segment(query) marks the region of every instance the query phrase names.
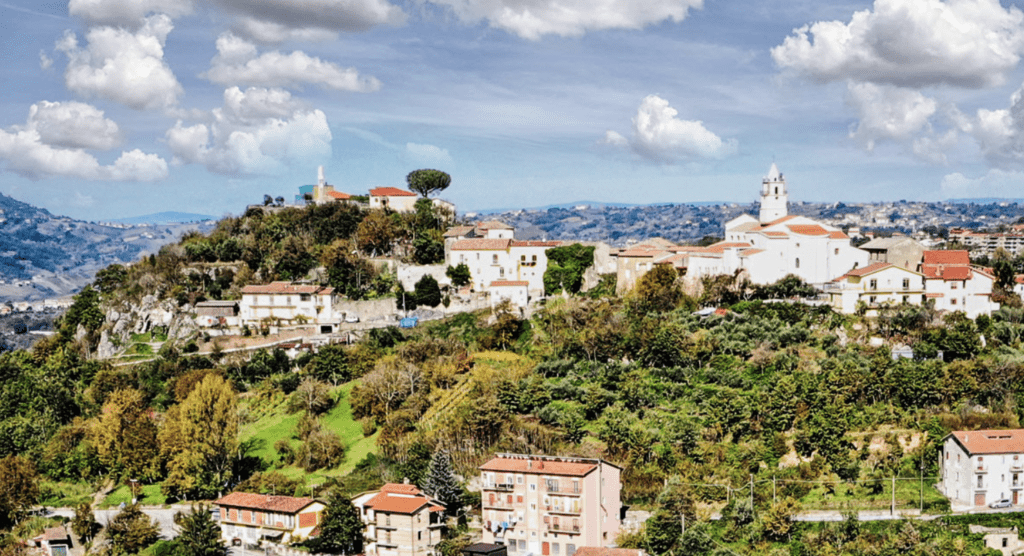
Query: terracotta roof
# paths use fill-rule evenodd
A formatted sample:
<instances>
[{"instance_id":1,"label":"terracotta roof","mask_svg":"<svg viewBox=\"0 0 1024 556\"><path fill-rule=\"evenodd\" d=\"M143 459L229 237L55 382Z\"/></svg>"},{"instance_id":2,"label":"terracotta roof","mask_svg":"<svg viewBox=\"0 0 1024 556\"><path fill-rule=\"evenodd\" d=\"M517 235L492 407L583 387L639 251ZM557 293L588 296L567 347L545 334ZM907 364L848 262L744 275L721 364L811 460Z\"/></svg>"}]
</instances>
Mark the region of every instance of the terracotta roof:
<instances>
[{"instance_id":1,"label":"terracotta roof","mask_svg":"<svg viewBox=\"0 0 1024 556\"><path fill-rule=\"evenodd\" d=\"M966 431L955 431L951 433L970 455L983 454L1024 453L1024 429L1014 429L1012 430L988 430Z\"/></svg>"},{"instance_id":2,"label":"terracotta roof","mask_svg":"<svg viewBox=\"0 0 1024 556\"><path fill-rule=\"evenodd\" d=\"M416 485L401 483L387 483L380 488L380 492L400 494L417 495L422 494L422 492Z\"/></svg>"},{"instance_id":3,"label":"terracotta roof","mask_svg":"<svg viewBox=\"0 0 1024 556\"><path fill-rule=\"evenodd\" d=\"M766 251L763 249L751 248L753 249L746 249L739 252L740 257L747 257L761 253Z\"/></svg>"},{"instance_id":4,"label":"terracotta roof","mask_svg":"<svg viewBox=\"0 0 1024 556\"><path fill-rule=\"evenodd\" d=\"M762 234L769 237L774 238L782 238L789 237L787 233L779 231L763 231Z\"/></svg>"},{"instance_id":5,"label":"terracotta roof","mask_svg":"<svg viewBox=\"0 0 1024 556\"><path fill-rule=\"evenodd\" d=\"M494 229L501 230L511 230L515 229L511 226L499 221L486 221L477 223L475 227L482 230L490 230Z\"/></svg>"},{"instance_id":6,"label":"terracotta roof","mask_svg":"<svg viewBox=\"0 0 1024 556\"><path fill-rule=\"evenodd\" d=\"M640 549L614 548L594 547L580 547L575 552L576 556L642 556L645 552Z\"/></svg>"},{"instance_id":7,"label":"terracotta roof","mask_svg":"<svg viewBox=\"0 0 1024 556\"><path fill-rule=\"evenodd\" d=\"M755 222L746 222L742 224L736 226L732 228L728 228L727 230L733 232L750 232L759 230L761 226L758 222L754 221Z\"/></svg>"},{"instance_id":8,"label":"terracotta roof","mask_svg":"<svg viewBox=\"0 0 1024 556\"><path fill-rule=\"evenodd\" d=\"M685 265L680 265L679 263L687 262L689 257L689 253L680 253L669 257L655 262L655 264L670 264L677 267L685 267Z\"/></svg>"},{"instance_id":9,"label":"terracotta roof","mask_svg":"<svg viewBox=\"0 0 1024 556\"><path fill-rule=\"evenodd\" d=\"M649 246L638 246L627 250L620 251L617 255L618 257L635 258L652 257L660 253L664 253L666 250L651 247Z\"/></svg>"},{"instance_id":10,"label":"terracotta roof","mask_svg":"<svg viewBox=\"0 0 1024 556\"><path fill-rule=\"evenodd\" d=\"M530 282L526 281L502 281L492 281L489 287L528 287Z\"/></svg>"},{"instance_id":11,"label":"terracotta roof","mask_svg":"<svg viewBox=\"0 0 1024 556\"><path fill-rule=\"evenodd\" d=\"M697 252L702 251L705 249L702 247L691 245L683 245L681 246L675 246L665 249L668 251L676 253L682 253Z\"/></svg>"},{"instance_id":12,"label":"terracotta roof","mask_svg":"<svg viewBox=\"0 0 1024 556\"><path fill-rule=\"evenodd\" d=\"M434 505L428 497L422 495L418 490L416 495L410 495L406 493L397 493L386 491L383 490L365 503L366 506L376 511L391 513L412 514L429 504Z\"/></svg>"},{"instance_id":13,"label":"terracotta roof","mask_svg":"<svg viewBox=\"0 0 1024 556\"><path fill-rule=\"evenodd\" d=\"M562 245L562 241L538 241L535 240L531 241L512 241L511 246L514 247L558 247Z\"/></svg>"},{"instance_id":14,"label":"terracotta roof","mask_svg":"<svg viewBox=\"0 0 1024 556\"><path fill-rule=\"evenodd\" d=\"M970 263L968 251L964 250L930 250L923 253L923 265L969 265Z\"/></svg>"},{"instance_id":15,"label":"terracotta roof","mask_svg":"<svg viewBox=\"0 0 1024 556\"><path fill-rule=\"evenodd\" d=\"M752 244L745 242L720 242L709 246L703 251L709 253L723 253L725 249L738 248L751 248Z\"/></svg>"},{"instance_id":16,"label":"terracotta roof","mask_svg":"<svg viewBox=\"0 0 1024 556\"><path fill-rule=\"evenodd\" d=\"M332 190L327 192L327 195L333 198L340 200L346 200L351 198L351 195L341 192Z\"/></svg>"},{"instance_id":17,"label":"terracotta roof","mask_svg":"<svg viewBox=\"0 0 1024 556\"><path fill-rule=\"evenodd\" d=\"M783 223L792 220L798 217L795 215L788 215L775 220L768 223L764 225L766 227Z\"/></svg>"},{"instance_id":18,"label":"terracotta roof","mask_svg":"<svg viewBox=\"0 0 1024 556\"><path fill-rule=\"evenodd\" d=\"M475 229L474 226L458 226L451 228L443 234L443 237L457 237L462 236Z\"/></svg>"},{"instance_id":19,"label":"terracotta roof","mask_svg":"<svg viewBox=\"0 0 1024 556\"><path fill-rule=\"evenodd\" d=\"M945 281L956 281L967 280L971 278L971 267L955 266L943 268L929 267L923 268L925 276L930 279L941 279Z\"/></svg>"},{"instance_id":20,"label":"terracotta roof","mask_svg":"<svg viewBox=\"0 0 1024 556\"><path fill-rule=\"evenodd\" d=\"M44 541L50 542L64 540L68 540L69 536L66 530L61 526L46 528L40 537Z\"/></svg>"},{"instance_id":21,"label":"terracotta roof","mask_svg":"<svg viewBox=\"0 0 1024 556\"><path fill-rule=\"evenodd\" d=\"M290 282L278 281L270 284L262 285L253 285L245 286L242 290L242 294L313 294L328 295L334 293L334 288L316 285L291 284Z\"/></svg>"},{"instance_id":22,"label":"terracotta roof","mask_svg":"<svg viewBox=\"0 0 1024 556\"><path fill-rule=\"evenodd\" d=\"M508 239L491 239L477 238L475 239L464 239L456 241L451 247L451 250L508 250L512 240Z\"/></svg>"},{"instance_id":23,"label":"terracotta roof","mask_svg":"<svg viewBox=\"0 0 1024 556\"><path fill-rule=\"evenodd\" d=\"M287 513L297 513L314 502L312 498L299 498L287 496L277 496L240 492L232 492L213 503L217 505Z\"/></svg>"},{"instance_id":24,"label":"terracotta roof","mask_svg":"<svg viewBox=\"0 0 1024 556\"><path fill-rule=\"evenodd\" d=\"M793 232L801 235L812 236L828 235L829 231L817 224L805 224L801 225L790 225L786 227Z\"/></svg>"},{"instance_id":25,"label":"terracotta roof","mask_svg":"<svg viewBox=\"0 0 1024 556\"><path fill-rule=\"evenodd\" d=\"M862 276L882 270L889 267L894 267L895 265L883 262L879 262L860 268L851 269L843 276Z\"/></svg>"},{"instance_id":26,"label":"terracotta roof","mask_svg":"<svg viewBox=\"0 0 1024 556\"><path fill-rule=\"evenodd\" d=\"M1024 284L1024 274L1017 274L1014 279L1015 283L1020 284Z\"/></svg>"},{"instance_id":27,"label":"terracotta roof","mask_svg":"<svg viewBox=\"0 0 1024 556\"><path fill-rule=\"evenodd\" d=\"M371 196L399 197L400 196L416 196L418 194L393 187L380 187L369 190Z\"/></svg>"},{"instance_id":28,"label":"terracotta roof","mask_svg":"<svg viewBox=\"0 0 1024 556\"><path fill-rule=\"evenodd\" d=\"M570 476L585 476L597 468L597 463L590 461L584 461L568 459L570 461L558 461L530 456L516 457L508 457L496 456L479 468L483 471L510 472Z\"/></svg>"},{"instance_id":29,"label":"terracotta roof","mask_svg":"<svg viewBox=\"0 0 1024 556\"><path fill-rule=\"evenodd\" d=\"M841 231L833 231L828 233L828 237L831 239L849 239L849 236L845 233Z\"/></svg>"}]
</instances>

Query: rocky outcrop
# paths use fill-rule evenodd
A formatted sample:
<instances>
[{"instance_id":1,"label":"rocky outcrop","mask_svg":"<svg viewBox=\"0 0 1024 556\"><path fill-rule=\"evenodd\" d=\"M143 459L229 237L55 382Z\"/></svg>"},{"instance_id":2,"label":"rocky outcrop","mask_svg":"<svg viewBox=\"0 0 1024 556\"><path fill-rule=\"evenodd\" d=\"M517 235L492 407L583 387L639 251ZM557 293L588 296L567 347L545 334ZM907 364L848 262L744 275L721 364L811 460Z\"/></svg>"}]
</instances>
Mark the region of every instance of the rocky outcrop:
<instances>
[{"instance_id":1,"label":"rocky outcrop","mask_svg":"<svg viewBox=\"0 0 1024 556\"><path fill-rule=\"evenodd\" d=\"M179 307L173 299L160 300L154 295L146 295L138 304L124 303L117 307L108 309L106 313L106 322L102 330L96 353L99 358L108 358L114 356L121 350L118 346L126 346L130 344L132 335L152 332L156 326L166 329L168 341L186 339L197 333L198 329L191 313L192 309L190 305Z\"/></svg>"}]
</instances>

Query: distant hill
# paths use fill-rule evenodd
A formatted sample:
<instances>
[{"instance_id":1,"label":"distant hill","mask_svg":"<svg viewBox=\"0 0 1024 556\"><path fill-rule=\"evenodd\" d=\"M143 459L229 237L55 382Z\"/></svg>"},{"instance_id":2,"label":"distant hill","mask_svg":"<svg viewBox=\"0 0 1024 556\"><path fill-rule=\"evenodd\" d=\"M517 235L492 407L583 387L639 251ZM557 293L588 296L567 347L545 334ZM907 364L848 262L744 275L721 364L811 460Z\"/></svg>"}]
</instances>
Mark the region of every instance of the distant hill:
<instances>
[{"instance_id":1,"label":"distant hill","mask_svg":"<svg viewBox=\"0 0 1024 556\"><path fill-rule=\"evenodd\" d=\"M0 302L33 300L60 297L76 292L93 279L96 271L114 263L127 263L158 250L161 246L175 241L187 230L209 231L214 226L213 222L140 226L121 224L114 226L81 221L64 216L54 216L48 211L0 194Z\"/></svg>"},{"instance_id":2,"label":"distant hill","mask_svg":"<svg viewBox=\"0 0 1024 556\"><path fill-rule=\"evenodd\" d=\"M139 225L144 224L157 225L199 222L213 220L217 220L216 217L208 215L191 213L177 212L169 211L139 216L112 220L112 222L127 224L134 224Z\"/></svg>"},{"instance_id":3,"label":"distant hill","mask_svg":"<svg viewBox=\"0 0 1024 556\"><path fill-rule=\"evenodd\" d=\"M951 199L946 202L957 204L982 204L980 205L988 204L1011 203L1024 203L1024 199L1018 198L964 198L962 199Z\"/></svg>"}]
</instances>

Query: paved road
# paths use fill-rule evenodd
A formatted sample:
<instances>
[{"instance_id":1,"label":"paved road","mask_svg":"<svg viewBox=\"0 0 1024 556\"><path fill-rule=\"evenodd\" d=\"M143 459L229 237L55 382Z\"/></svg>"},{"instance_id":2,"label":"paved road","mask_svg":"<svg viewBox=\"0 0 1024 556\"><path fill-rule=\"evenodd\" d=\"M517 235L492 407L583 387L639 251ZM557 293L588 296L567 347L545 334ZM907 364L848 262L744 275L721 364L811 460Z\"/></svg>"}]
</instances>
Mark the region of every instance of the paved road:
<instances>
[{"instance_id":1,"label":"paved road","mask_svg":"<svg viewBox=\"0 0 1024 556\"><path fill-rule=\"evenodd\" d=\"M174 515L178 512L188 513L192 508L189 506L181 506L179 507L165 508L143 507L142 511L156 521L159 527L161 538L168 539L172 539L177 536L177 529L173 519ZM102 525L106 527L109 522L121 509L95 509L94 514L97 521ZM74 508L55 508L50 515L61 516L65 516L72 519L74 515Z\"/></svg>"}]
</instances>

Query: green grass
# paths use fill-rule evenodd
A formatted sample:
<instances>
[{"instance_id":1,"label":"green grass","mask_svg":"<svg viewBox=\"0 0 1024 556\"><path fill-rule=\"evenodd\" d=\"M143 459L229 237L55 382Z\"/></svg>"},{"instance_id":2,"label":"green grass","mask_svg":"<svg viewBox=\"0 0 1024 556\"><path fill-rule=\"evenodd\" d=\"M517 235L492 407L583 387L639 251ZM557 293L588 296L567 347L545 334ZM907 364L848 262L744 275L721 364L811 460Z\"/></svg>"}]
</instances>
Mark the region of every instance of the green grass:
<instances>
[{"instance_id":1,"label":"green grass","mask_svg":"<svg viewBox=\"0 0 1024 556\"><path fill-rule=\"evenodd\" d=\"M849 509L854 510L885 509L890 507L892 496L891 482L885 480L881 494L868 494L864 488L855 488L848 484L840 484L835 487L834 494L828 494L824 486L817 486L800 501L803 510L838 510ZM896 480L896 504L898 509L918 508L921 502L921 493L919 481L914 480ZM925 480L923 492L925 508L943 503L946 498Z\"/></svg>"},{"instance_id":2,"label":"green grass","mask_svg":"<svg viewBox=\"0 0 1024 556\"><path fill-rule=\"evenodd\" d=\"M138 502L142 505L164 505L167 503L166 498L161 491L159 483L152 485L144 485L140 487ZM131 503L132 496L130 488L126 485L122 485L110 493L101 503L100 507L104 508L117 506L122 503L129 504Z\"/></svg>"},{"instance_id":3,"label":"green grass","mask_svg":"<svg viewBox=\"0 0 1024 556\"><path fill-rule=\"evenodd\" d=\"M331 389L338 402L333 409L320 418L322 425L327 429L337 433L346 447L346 457L344 462L336 468L309 473L298 467L291 465L275 469L290 478L303 480L307 485L315 485L323 482L326 478L347 475L368 453L376 453L376 443L377 433L369 437L363 437L361 423L353 418L348 396L358 380ZM286 439L297 449L299 442L292 438L301 413L288 414L285 410L286 398L278 397L269 402L264 399L247 401L249 412L257 413L255 421L242 426L239 432L239 439L243 442L251 442L253 447L250 453L273 465L279 458L273 445L280 439Z\"/></svg>"},{"instance_id":4,"label":"green grass","mask_svg":"<svg viewBox=\"0 0 1024 556\"><path fill-rule=\"evenodd\" d=\"M42 481L40 484L40 504L44 506L55 507L74 507L82 503L91 503L93 496L93 490L92 486L86 483L57 482L49 481Z\"/></svg>"}]
</instances>

